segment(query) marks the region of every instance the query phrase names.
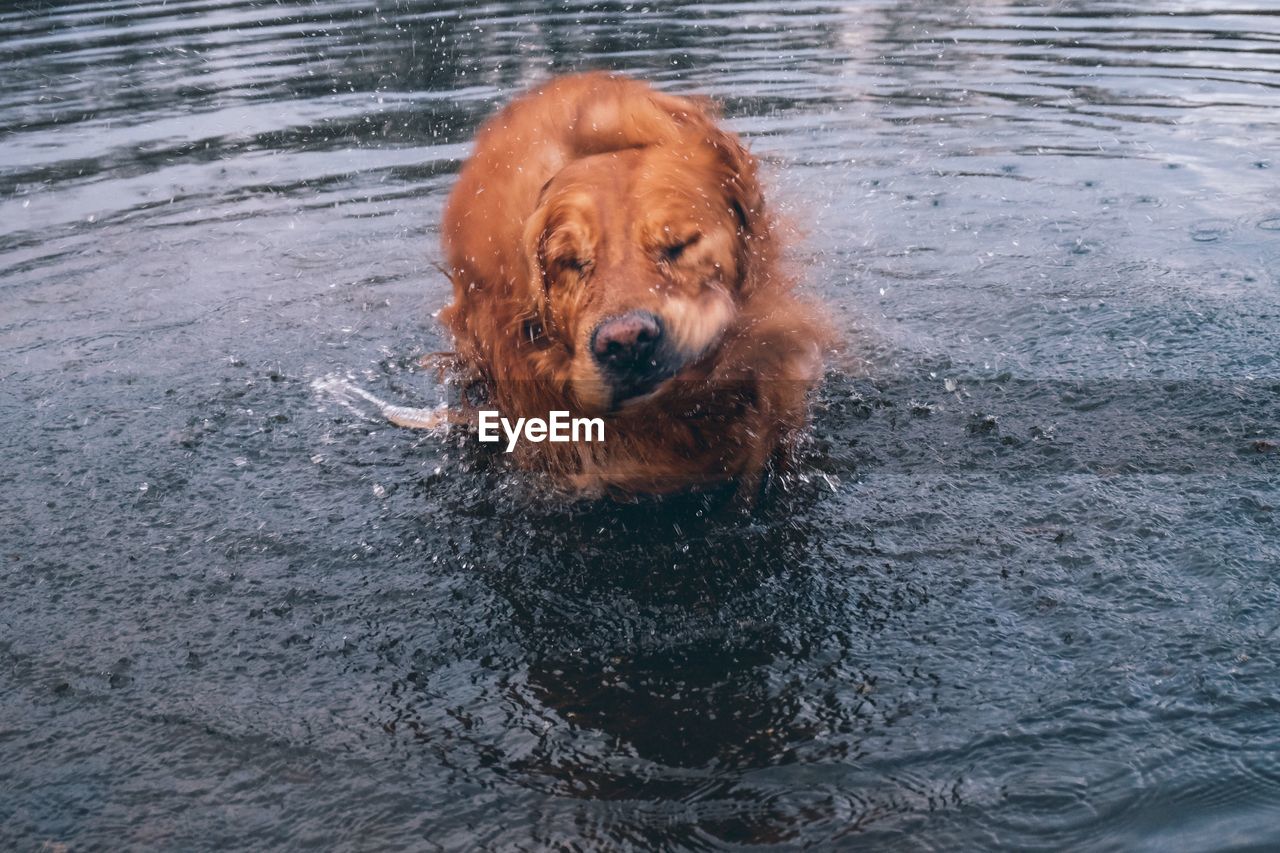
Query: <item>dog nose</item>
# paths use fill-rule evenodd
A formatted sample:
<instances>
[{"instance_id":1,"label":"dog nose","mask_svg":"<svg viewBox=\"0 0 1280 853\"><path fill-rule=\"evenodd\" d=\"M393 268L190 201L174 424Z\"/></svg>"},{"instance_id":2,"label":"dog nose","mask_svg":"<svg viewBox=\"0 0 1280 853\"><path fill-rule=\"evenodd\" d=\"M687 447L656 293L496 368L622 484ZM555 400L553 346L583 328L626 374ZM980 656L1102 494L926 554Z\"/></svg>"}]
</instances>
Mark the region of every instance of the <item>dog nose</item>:
<instances>
[{"instance_id":1,"label":"dog nose","mask_svg":"<svg viewBox=\"0 0 1280 853\"><path fill-rule=\"evenodd\" d=\"M656 356L663 334L663 325L656 315L645 311L633 311L607 319L595 329L592 340L592 351L597 362L614 374L651 374L657 369Z\"/></svg>"}]
</instances>

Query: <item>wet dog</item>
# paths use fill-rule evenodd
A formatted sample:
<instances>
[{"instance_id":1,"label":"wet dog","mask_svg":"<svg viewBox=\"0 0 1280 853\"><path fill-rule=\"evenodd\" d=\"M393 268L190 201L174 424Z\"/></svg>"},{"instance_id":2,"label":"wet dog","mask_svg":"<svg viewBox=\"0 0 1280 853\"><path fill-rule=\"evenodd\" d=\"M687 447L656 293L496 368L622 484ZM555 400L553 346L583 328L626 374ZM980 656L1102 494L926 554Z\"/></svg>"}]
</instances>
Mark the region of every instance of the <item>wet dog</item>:
<instances>
[{"instance_id":1,"label":"wet dog","mask_svg":"<svg viewBox=\"0 0 1280 853\"><path fill-rule=\"evenodd\" d=\"M626 77L594 73L561 77L517 99L483 125L446 205L441 238L455 299L440 315L455 339L457 362L485 388L488 401L507 418L544 418L554 410L604 419L604 441L592 443L525 443L513 449L517 463L576 493L673 493L733 479L750 492L771 463L783 461L807 418L809 392L821 374L827 333L816 307L793 295L794 280L783 269L775 226L764 204L756 161L733 134L720 127L709 102L666 94Z\"/></svg>"}]
</instances>

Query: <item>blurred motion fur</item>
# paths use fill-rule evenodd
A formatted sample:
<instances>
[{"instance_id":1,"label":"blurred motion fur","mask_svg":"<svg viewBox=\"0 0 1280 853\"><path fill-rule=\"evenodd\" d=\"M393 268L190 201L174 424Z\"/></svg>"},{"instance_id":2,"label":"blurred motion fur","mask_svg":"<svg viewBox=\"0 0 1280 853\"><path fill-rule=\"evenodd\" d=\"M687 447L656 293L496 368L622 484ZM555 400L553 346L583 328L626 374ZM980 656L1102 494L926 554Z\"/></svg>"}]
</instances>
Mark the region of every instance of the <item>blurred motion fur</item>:
<instances>
[{"instance_id":1,"label":"blurred motion fur","mask_svg":"<svg viewBox=\"0 0 1280 853\"><path fill-rule=\"evenodd\" d=\"M518 98L483 125L443 212L442 242L455 300L440 315L455 341L457 363L506 417L545 417L552 409L606 418L603 443L523 444L513 454L518 466L547 474L554 485L573 493L623 495L685 491L733 480L743 493L755 491L769 465L783 464L807 420L810 391L821 375L829 334L818 308L793 294L795 279L783 269L775 224L765 208L755 159L733 134L719 127L710 101L666 94L625 76L591 73L560 77Z\"/></svg>"}]
</instances>

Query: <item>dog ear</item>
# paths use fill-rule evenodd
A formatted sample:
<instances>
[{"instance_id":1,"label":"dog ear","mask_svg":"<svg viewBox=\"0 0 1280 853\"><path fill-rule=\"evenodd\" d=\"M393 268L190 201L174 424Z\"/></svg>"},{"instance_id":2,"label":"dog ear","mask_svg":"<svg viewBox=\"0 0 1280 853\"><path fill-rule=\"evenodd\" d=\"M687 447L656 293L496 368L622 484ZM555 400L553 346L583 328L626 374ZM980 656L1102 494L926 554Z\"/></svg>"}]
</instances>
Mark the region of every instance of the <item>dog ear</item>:
<instances>
[{"instance_id":1,"label":"dog ear","mask_svg":"<svg viewBox=\"0 0 1280 853\"><path fill-rule=\"evenodd\" d=\"M709 97L700 95L686 95L678 96L654 91L650 97L653 102L676 122L680 133L701 136L715 152L718 164L722 170L722 184L727 201L743 232L753 234L764 217L764 201L758 177L758 164L756 159L743 145L736 135L720 128L716 122L723 116L719 104Z\"/></svg>"},{"instance_id":2,"label":"dog ear","mask_svg":"<svg viewBox=\"0 0 1280 853\"><path fill-rule=\"evenodd\" d=\"M541 197L538 205L525 223L521 239L521 255L524 267L520 281L524 281L524 289L513 297L519 301L518 312L523 319L520 334L524 344L545 348L555 342L557 325L552 310L551 290L553 270L548 256L553 214L552 206Z\"/></svg>"},{"instance_id":3,"label":"dog ear","mask_svg":"<svg viewBox=\"0 0 1280 853\"><path fill-rule=\"evenodd\" d=\"M519 294L520 298L530 301L542 301L540 297L546 292L545 233L548 217L547 207L540 198L537 206L526 221L523 230L521 240L521 255L524 265L520 279L526 283L525 293Z\"/></svg>"},{"instance_id":4,"label":"dog ear","mask_svg":"<svg viewBox=\"0 0 1280 853\"><path fill-rule=\"evenodd\" d=\"M715 152L720 171L720 183L726 201L737 220L741 232L748 237L757 235L762 228L765 215L765 204L758 177L758 161L734 135L713 127L708 127L706 142Z\"/></svg>"}]
</instances>

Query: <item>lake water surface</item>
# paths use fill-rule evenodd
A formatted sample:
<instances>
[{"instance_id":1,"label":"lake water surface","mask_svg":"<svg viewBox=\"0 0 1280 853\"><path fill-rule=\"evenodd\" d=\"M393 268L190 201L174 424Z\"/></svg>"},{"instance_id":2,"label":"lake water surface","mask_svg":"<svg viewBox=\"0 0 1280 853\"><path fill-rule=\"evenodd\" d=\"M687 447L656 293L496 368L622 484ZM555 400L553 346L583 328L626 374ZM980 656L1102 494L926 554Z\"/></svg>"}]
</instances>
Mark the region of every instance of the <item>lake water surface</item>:
<instances>
[{"instance_id":1,"label":"lake water surface","mask_svg":"<svg viewBox=\"0 0 1280 853\"><path fill-rule=\"evenodd\" d=\"M1280 14L1271 3L1115 2L889 2L567 3L182 2L2 3L0 11L0 847L106 848L711 849L740 845L874 849L1244 850L1280 847ZM848 344L825 382L800 473L747 518L725 512L720 494L630 505L552 505L466 437L394 430L313 391L313 382L338 375L402 405L432 404L441 391L416 356L449 346L431 316L447 299L435 231L444 199L479 121L520 89L561 70L623 69L671 90L710 93L767 166L771 200L805 235L795 251Z\"/></svg>"}]
</instances>

